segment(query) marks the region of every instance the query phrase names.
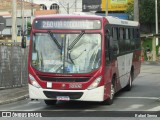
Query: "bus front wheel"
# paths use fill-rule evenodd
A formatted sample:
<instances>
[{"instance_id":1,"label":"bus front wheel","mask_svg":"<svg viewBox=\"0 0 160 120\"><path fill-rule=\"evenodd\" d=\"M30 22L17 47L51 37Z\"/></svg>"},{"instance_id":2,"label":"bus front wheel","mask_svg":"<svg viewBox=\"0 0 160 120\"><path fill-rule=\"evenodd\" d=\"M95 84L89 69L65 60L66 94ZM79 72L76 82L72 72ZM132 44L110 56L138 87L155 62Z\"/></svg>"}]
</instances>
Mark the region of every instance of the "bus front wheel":
<instances>
[{"instance_id":1,"label":"bus front wheel","mask_svg":"<svg viewBox=\"0 0 160 120\"><path fill-rule=\"evenodd\" d=\"M57 102L57 100L44 100L44 102L48 105L55 105Z\"/></svg>"},{"instance_id":2,"label":"bus front wheel","mask_svg":"<svg viewBox=\"0 0 160 120\"><path fill-rule=\"evenodd\" d=\"M115 76L112 80L112 82L110 88L111 89L110 92L110 97L102 102L102 104L106 105L110 105L113 104L114 97L115 93Z\"/></svg>"}]
</instances>

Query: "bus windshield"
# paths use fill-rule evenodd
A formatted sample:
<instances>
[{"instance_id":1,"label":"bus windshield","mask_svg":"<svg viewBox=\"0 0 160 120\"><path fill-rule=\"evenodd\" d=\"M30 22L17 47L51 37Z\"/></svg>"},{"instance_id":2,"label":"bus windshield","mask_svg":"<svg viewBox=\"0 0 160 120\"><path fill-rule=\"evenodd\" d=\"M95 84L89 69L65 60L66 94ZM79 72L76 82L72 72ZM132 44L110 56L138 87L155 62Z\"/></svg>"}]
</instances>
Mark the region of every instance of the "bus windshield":
<instances>
[{"instance_id":1,"label":"bus windshield","mask_svg":"<svg viewBox=\"0 0 160 120\"><path fill-rule=\"evenodd\" d=\"M46 33L34 33L33 35L32 50L31 63L33 67L39 71L43 72L52 73L87 73L92 71L96 69L100 66L101 62L101 35L97 33L87 33L83 32L79 33L55 33L50 32Z\"/></svg>"}]
</instances>

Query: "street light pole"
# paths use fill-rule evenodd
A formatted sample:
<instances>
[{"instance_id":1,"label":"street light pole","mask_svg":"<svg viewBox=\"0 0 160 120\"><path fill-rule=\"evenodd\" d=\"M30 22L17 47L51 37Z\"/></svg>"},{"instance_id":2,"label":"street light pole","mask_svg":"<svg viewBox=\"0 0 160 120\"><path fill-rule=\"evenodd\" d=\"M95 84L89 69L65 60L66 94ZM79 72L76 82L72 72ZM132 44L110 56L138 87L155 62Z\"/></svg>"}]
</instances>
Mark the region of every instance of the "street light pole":
<instances>
[{"instance_id":1,"label":"street light pole","mask_svg":"<svg viewBox=\"0 0 160 120\"><path fill-rule=\"evenodd\" d=\"M138 0L134 0L134 21L139 21L139 4Z\"/></svg>"},{"instance_id":2,"label":"street light pole","mask_svg":"<svg viewBox=\"0 0 160 120\"><path fill-rule=\"evenodd\" d=\"M108 15L108 0L106 0L106 13L105 11L107 17Z\"/></svg>"},{"instance_id":3,"label":"street light pole","mask_svg":"<svg viewBox=\"0 0 160 120\"><path fill-rule=\"evenodd\" d=\"M158 34L158 10L157 7L158 9L157 4L157 0L155 0L155 16L156 28L156 34ZM158 38L156 38L156 45L158 45Z\"/></svg>"},{"instance_id":4,"label":"street light pole","mask_svg":"<svg viewBox=\"0 0 160 120\"><path fill-rule=\"evenodd\" d=\"M158 38L156 37L154 37L152 41L152 51L153 57L153 61L156 61L156 45L158 45ZM157 4L157 0L155 0L155 24L156 30L156 34L158 34L158 15Z\"/></svg>"}]
</instances>

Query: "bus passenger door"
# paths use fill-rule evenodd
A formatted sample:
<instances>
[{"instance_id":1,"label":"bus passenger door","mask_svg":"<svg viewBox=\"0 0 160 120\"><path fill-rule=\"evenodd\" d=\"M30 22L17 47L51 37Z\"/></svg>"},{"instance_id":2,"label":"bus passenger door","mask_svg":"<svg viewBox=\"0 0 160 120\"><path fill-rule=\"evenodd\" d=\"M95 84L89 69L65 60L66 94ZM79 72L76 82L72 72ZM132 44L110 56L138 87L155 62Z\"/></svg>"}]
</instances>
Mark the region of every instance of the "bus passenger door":
<instances>
[{"instance_id":1,"label":"bus passenger door","mask_svg":"<svg viewBox=\"0 0 160 120\"><path fill-rule=\"evenodd\" d=\"M104 89L105 87L104 94L104 98L108 98L110 91L110 84L112 80L112 61L111 63L112 59L111 52L110 50L110 46L109 48L110 42L109 44L110 40L109 41L110 37L110 34L111 36L110 30L108 26L106 26L105 29L105 66L104 81Z\"/></svg>"}]
</instances>

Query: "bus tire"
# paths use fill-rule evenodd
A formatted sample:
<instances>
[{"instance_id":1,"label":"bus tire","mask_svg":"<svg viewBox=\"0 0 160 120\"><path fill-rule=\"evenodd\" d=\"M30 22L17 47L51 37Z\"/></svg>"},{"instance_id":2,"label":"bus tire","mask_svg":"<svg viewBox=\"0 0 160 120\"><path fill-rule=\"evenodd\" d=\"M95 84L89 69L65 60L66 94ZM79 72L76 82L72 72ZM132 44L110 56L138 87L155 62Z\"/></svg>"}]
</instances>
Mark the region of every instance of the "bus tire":
<instances>
[{"instance_id":1,"label":"bus tire","mask_svg":"<svg viewBox=\"0 0 160 120\"><path fill-rule=\"evenodd\" d=\"M115 93L115 79L116 77L115 76L112 78L111 87L110 97L102 102L103 105L109 105L113 104Z\"/></svg>"},{"instance_id":2,"label":"bus tire","mask_svg":"<svg viewBox=\"0 0 160 120\"><path fill-rule=\"evenodd\" d=\"M133 72L130 73L129 82L125 88L126 91L130 91L132 88L133 75Z\"/></svg>"},{"instance_id":3,"label":"bus tire","mask_svg":"<svg viewBox=\"0 0 160 120\"><path fill-rule=\"evenodd\" d=\"M57 102L57 100L45 100L43 101L47 104L45 105L55 105Z\"/></svg>"}]
</instances>

